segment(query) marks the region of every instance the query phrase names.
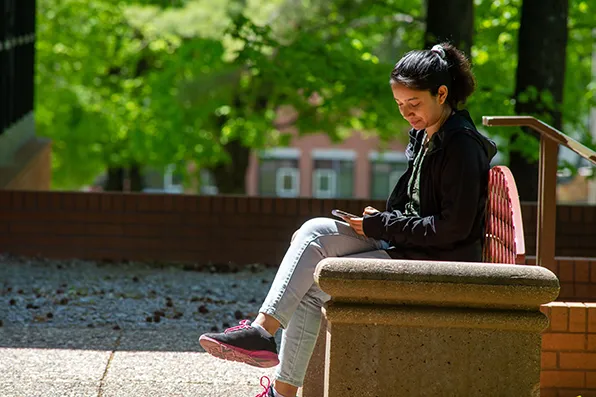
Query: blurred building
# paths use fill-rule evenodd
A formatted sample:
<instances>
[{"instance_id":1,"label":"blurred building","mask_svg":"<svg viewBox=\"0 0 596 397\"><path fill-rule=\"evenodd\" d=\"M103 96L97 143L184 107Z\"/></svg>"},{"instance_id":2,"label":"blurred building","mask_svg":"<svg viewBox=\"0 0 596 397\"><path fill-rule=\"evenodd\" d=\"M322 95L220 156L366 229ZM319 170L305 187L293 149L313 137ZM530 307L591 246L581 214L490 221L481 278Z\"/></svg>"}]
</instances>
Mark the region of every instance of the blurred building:
<instances>
[{"instance_id":1,"label":"blurred building","mask_svg":"<svg viewBox=\"0 0 596 397\"><path fill-rule=\"evenodd\" d=\"M35 39L35 23L36 17L35 0L0 0L0 188L36 190L46 190L50 188L51 170L50 152L51 146L49 141L35 137L34 108Z\"/></svg>"}]
</instances>

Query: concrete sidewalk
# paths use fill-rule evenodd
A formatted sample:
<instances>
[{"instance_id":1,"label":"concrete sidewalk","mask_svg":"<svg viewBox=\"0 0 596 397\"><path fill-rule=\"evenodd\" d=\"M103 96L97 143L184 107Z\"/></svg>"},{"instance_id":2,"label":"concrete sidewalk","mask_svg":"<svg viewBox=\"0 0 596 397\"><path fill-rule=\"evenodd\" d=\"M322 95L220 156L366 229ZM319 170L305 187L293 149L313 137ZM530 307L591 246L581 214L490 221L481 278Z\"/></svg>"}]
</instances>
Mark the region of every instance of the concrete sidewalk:
<instances>
[{"instance_id":1,"label":"concrete sidewalk","mask_svg":"<svg viewBox=\"0 0 596 397\"><path fill-rule=\"evenodd\" d=\"M259 383L260 376L271 376L274 369L260 369L237 363L223 361L206 354L198 343L199 332L193 330L179 329L139 330L83 329L30 327L26 328L4 327L0 329L0 397L7 397L154 397L174 396L179 397L253 397L263 390Z\"/></svg>"}]
</instances>

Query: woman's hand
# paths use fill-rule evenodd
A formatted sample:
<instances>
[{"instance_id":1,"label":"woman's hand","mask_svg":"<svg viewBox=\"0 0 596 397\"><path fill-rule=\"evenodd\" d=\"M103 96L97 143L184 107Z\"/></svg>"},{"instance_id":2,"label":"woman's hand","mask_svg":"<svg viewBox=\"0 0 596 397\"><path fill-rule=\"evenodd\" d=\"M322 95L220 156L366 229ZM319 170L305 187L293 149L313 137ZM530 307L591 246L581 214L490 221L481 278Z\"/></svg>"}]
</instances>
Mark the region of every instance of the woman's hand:
<instances>
[{"instance_id":1,"label":"woman's hand","mask_svg":"<svg viewBox=\"0 0 596 397\"><path fill-rule=\"evenodd\" d=\"M347 216L344 220L353 228L356 233L360 235L365 236L363 229L363 217L347 218Z\"/></svg>"},{"instance_id":2,"label":"woman's hand","mask_svg":"<svg viewBox=\"0 0 596 397\"><path fill-rule=\"evenodd\" d=\"M380 211L371 206L367 206L364 210L363 212L363 216L366 215L372 215L376 213L380 212Z\"/></svg>"}]
</instances>

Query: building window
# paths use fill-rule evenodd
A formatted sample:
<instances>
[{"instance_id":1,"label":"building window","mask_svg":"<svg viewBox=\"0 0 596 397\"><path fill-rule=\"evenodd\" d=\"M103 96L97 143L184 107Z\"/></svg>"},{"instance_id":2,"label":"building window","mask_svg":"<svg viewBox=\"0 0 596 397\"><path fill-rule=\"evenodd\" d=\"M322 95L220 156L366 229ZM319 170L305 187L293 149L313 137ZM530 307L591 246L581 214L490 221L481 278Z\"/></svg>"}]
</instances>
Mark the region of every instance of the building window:
<instances>
[{"instance_id":1,"label":"building window","mask_svg":"<svg viewBox=\"0 0 596 397\"><path fill-rule=\"evenodd\" d=\"M387 152L381 153L375 152L371 152L369 158L371 165L371 176L370 193L371 199L380 200L384 200L388 198L399 179L403 175L407 169L407 160L404 154L397 152Z\"/></svg>"},{"instance_id":2,"label":"building window","mask_svg":"<svg viewBox=\"0 0 596 397\"><path fill-rule=\"evenodd\" d=\"M312 151L312 157L314 161L313 178L313 196L319 198L352 198L354 193L354 163L356 155L354 151L348 150L336 150L316 149Z\"/></svg>"},{"instance_id":3,"label":"building window","mask_svg":"<svg viewBox=\"0 0 596 397\"><path fill-rule=\"evenodd\" d=\"M183 178L182 174L177 170L177 166L174 164L170 164L161 171L151 168L147 168L144 173L145 187L142 192L151 193L184 193Z\"/></svg>"},{"instance_id":4,"label":"building window","mask_svg":"<svg viewBox=\"0 0 596 397\"><path fill-rule=\"evenodd\" d=\"M335 170L331 169L316 169L313 173L313 196L320 198L331 198L336 197L337 179L337 174Z\"/></svg>"},{"instance_id":5,"label":"building window","mask_svg":"<svg viewBox=\"0 0 596 397\"><path fill-rule=\"evenodd\" d=\"M275 187L276 191L276 195L280 197L297 197L299 194L299 170L295 167L283 167L276 170L276 183Z\"/></svg>"},{"instance_id":6,"label":"building window","mask_svg":"<svg viewBox=\"0 0 596 397\"><path fill-rule=\"evenodd\" d=\"M218 188L213 175L209 170L205 169L201 169L200 174L200 194L207 195L216 195L219 193Z\"/></svg>"},{"instance_id":7,"label":"building window","mask_svg":"<svg viewBox=\"0 0 596 397\"><path fill-rule=\"evenodd\" d=\"M290 148L278 148L261 152L259 158L259 195L264 196L293 197L298 197L300 193L300 180L299 161L300 153L298 149Z\"/></svg>"}]
</instances>

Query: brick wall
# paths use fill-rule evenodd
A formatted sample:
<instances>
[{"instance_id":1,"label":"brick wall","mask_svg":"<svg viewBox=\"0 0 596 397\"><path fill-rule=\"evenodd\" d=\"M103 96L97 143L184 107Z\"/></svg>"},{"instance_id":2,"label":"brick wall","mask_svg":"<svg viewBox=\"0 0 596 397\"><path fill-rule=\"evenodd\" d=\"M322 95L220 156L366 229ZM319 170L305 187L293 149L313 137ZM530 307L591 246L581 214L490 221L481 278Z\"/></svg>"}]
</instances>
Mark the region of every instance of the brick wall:
<instances>
[{"instance_id":1,"label":"brick wall","mask_svg":"<svg viewBox=\"0 0 596 397\"><path fill-rule=\"evenodd\" d=\"M0 252L62 258L70 257L119 260L125 259L161 261L263 263L276 265L285 251L292 232L306 220L314 216L327 216L334 207L357 213L367 204L381 208L384 203L354 200L282 199L244 197L222 197L62 192L22 192L0 191ZM596 396L596 303L557 302L543 307L543 311L551 318L551 325L544 335L542 365L542 396ZM557 253L566 252L573 246L580 252L596 258L593 228L595 207L558 207ZM562 287L560 299L575 300L596 297L596 260L581 258L562 257L557 260L553 271L559 275ZM532 211L533 205L524 205L524 215L528 239L532 239ZM560 249L559 241L565 242Z\"/></svg>"},{"instance_id":2,"label":"brick wall","mask_svg":"<svg viewBox=\"0 0 596 397\"><path fill-rule=\"evenodd\" d=\"M575 303L555 302L544 306L542 310L550 319L550 327L543 333L542 350L541 377L541 397L592 397L596 396L596 303Z\"/></svg>"},{"instance_id":3,"label":"brick wall","mask_svg":"<svg viewBox=\"0 0 596 397\"><path fill-rule=\"evenodd\" d=\"M591 257L596 257L596 206L578 205L558 205L557 210L556 235L556 255L560 256ZM522 212L527 253L535 254L536 247L537 205L534 203L522 203Z\"/></svg>"},{"instance_id":4,"label":"brick wall","mask_svg":"<svg viewBox=\"0 0 596 397\"><path fill-rule=\"evenodd\" d=\"M558 276L561 288L558 300L567 301L583 301L596 299L596 258L568 257L557 257L554 264L554 267L550 269ZM529 257L526 261L527 264L532 265L536 264L535 257Z\"/></svg>"},{"instance_id":5,"label":"brick wall","mask_svg":"<svg viewBox=\"0 0 596 397\"><path fill-rule=\"evenodd\" d=\"M117 194L101 193L0 191L0 251L28 255L40 255L52 257L77 257L98 259L224 262L278 264L287 248L290 236L304 221L314 216L330 216L331 209L339 208L358 213L365 206L370 204L382 209L384 203L365 200L348 200L292 199L224 196L218 197L178 195ZM558 208L557 255L596 257L596 219L596 207L562 206ZM526 203L523 209L528 250L535 245L535 206ZM585 266L581 265L570 273L566 266L560 266L566 282L582 274Z\"/></svg>"}]
</instances>

